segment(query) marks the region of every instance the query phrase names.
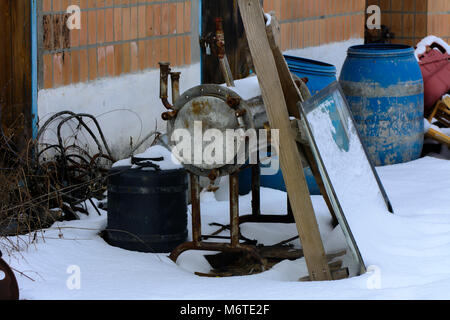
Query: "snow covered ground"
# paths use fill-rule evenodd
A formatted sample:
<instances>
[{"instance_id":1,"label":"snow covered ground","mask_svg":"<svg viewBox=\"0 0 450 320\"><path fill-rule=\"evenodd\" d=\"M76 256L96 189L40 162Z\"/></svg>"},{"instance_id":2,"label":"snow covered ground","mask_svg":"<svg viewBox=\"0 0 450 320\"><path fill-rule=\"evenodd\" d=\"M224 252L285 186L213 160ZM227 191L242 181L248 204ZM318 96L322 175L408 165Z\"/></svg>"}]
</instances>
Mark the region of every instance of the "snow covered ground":
<instances>
[{"instance_id":1,"label":"snow covered ground","mask_svg":"<svg viewBox=\"0 0 450 320\"><path fill-rule=\"evenodd\" d=\"M203 256L204 252L192 251L182 253L176 265L164 254L141 253L128 251L108 245L98 234L106 225L106 212L99 216L91 206L90 214L80 220L55 224L28 246L14 238L9 239L21 243L22 250L8 256L4 251L4 259L13 267L29 277L16 273L20 289L21 299L271 299L279 300L296 299L450 299L450 161L429 157L407 163L377 168L378 172L395 210L395 215L377 213L375 217L366 222L361 220L356 231L352 229L370 272L360 276L338 281L318 282L298 282L307 272L304 259L281 262L268 271L256 275L224 278L207 278L196 276L194 271L209 272L209 265ZM296 235L296 225L268 224L244 224L241 231L244 235L267 245L276 243ZM328 253L345 248L346 244L339 226L333 230L329 212L321 196L312 196L313 202L325 246ZM228 223L228 202L217 201L213 193L203 193L201 202L203 234L211 233L217 229L208 226L209 222ZM286 194L276 190L262 189L262 209L265 214L284 214L286 207ZM239 198L241 214L250 213L251 199L249 195Z\"/></svg>"}]
</instances>

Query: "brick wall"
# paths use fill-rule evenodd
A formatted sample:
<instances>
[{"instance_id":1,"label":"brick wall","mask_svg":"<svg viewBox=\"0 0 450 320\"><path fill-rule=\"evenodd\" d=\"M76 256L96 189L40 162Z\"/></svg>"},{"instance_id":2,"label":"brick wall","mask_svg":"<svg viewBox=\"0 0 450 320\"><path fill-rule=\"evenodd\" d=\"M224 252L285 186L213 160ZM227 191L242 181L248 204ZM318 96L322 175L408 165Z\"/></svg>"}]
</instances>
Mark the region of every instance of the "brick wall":
<instances>
[{"instance_id":1,"label":"brick wall","mask_svg":"<svg viewBox=\"0 0 450 320\"><path fill-rule=\"evenodd\" d=\"M395 34L395 38L390 42L395 43L400 43L414 46L424 37L432 34L440 37L449 42L450 38L450 0L367 0L367 5L375 4L380 6L381 12L381 23L386 26Z\"/></svg>"},{"instance_id":2,"label":"brick wall","mask_svg":"<svg viewBox=\"0 0 450 320\"><path fill-rule=\"evenodd\" d=\"M52 88L82 82L86 82L105 77L112 77L156 67L159 61L171 61L173 65L178 66L190 64L192 60L192 41L197 41L198 32L192 30L193 17L198 18L193 6L194 0L172 0L168 1L146 0L39 0L39 36L40 88ZM69 5L78 5L81 10L81 30L70 30L64 26L69 15L65 13Z\"/></svg>"},{"instance_id":3,"label":"brick wall","mask_svg":"<svg viewBox=\"0 0 450 320\"><path fill-rule=\"evenodd\" d=\"M46 89L83 82L87 82L106 77L114 77L151 68L156 68L159 61L170 61L175 66L187 65L197 58L195 54L198 44L198 0L38 0L39 10L39 88ZM264 0L264 11L275 11L280 20L282 48L284 50L309 47L356 38L363 38L365 0ZM68 16L66 10L69 5L78 5L81 9L81 30L69 30L65 26Z\"/></svg>"},{"instance_id":4,"label":"brick wall","mask_svg":"<svg viewBox=\"0 0 450 320\"><path fill-rule=\"evenodd\" d=\"M282 50L285 50L317 46L334 42L344 41L353 38L364 38L365 8L365 0L264 0L264 8L266 12L275 11L280 21L281 33L281 42Z\"/></svg>"},{"instance_id":5,"label":"brick wall","mask_svg":"<svg viewBox=\"0 0 450 320\"><path fill-rule=\"evenodd\" d=\"M428 0L427 26L427 33L438 36L450 43L450 0Z\"/></svg>"}]
</instances>

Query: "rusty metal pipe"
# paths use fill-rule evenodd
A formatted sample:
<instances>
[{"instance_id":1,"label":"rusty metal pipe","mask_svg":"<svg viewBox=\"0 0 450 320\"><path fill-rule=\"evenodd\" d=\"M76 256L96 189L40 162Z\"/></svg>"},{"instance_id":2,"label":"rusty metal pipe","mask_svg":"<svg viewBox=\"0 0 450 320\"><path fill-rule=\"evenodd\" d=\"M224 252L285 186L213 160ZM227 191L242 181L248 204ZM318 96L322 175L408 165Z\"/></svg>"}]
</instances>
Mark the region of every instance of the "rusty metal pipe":
<instances>
[{"instance_id":1,"label":"rusty metal pipe","mask_svg":"<svg viewBox=\"0 0 450 320\"><path fill-rule=\"evenodd\" d=\"M174 249L171 253L169 257L172 261L176 262L180 254L186 251L191 250L213 251L230 252L244 252L248 253L256 259L260 263L262 268L264 269L264 265L265 263L261 256L258 252L255 246L242 244L233 245L229 243L219 242L202 242L198 243L192 242L185 242Z\"/></svg>"},{"instance_id":2,"label":"rusty metal pipe","mask_svg":"<svg viewBox=\"0 0 450 320\"><path fill-rule=\"evenodd\" d=\"M239 189L238 174L234 173L229 175L229 188L230 210L230 229L231 247L235 247L239 245Z\"/></svg>"},{"instance_id":3,"label":"rusty metal pipe","mask_svg":"<svg viewBox=\"0 0 450 320\"><path fill-rule=\"evenodd\" d=\"M168 98L166 97L161 97L161 100L165 108L169 110L173 109L173 107L168 100Z\"/></svg>"},{"instance_id":4,"label":"rusty metal pipe","mask_svg":"<svg viewBox=\"0 0 450 320\"><path fill-rule=\"evenodd\" d=\"M159 62L160 68L160 98L162 102L166 109L173 109L173 106L169 103L168 98L168 78L170 71L170 63L166 62Z\"/></svg>"},{"instance_id":5,"label":"rusty metal pipe","mask_svg":"<svg viewBox=\"0 0 450 320\"><path fill-rule=\"evenodd\" d=\"M179 84L179 82L181 74L180 72L171 72L170 75L171 79L172 97L172 103L175 104L180 95Z\"/></svg>"},{"instance_id":6,"label":"rusty metal pipe","mask_svg":"<svg viewBox=\"0 0 450 320\"><path fill-rule=\"evenodd\" d=\"M199 177L191 173L190 172L191 192L191 198L192 220L192 235L193 243L198 245L201 241L201 225L200 202L200 194Z\"/></svg>"},{"instance_id":7,"label":"rusty metal pipe","mask_svg":"<svg viewBox=\"0 0 450 320\"><path fill-rule=\"evenodd\" d=\"M218 55L220 67L228 87L233 87L235 86L233 77L229 63L226 53L225 46L225 37L223 27L223 18L215 18L215 26L217 54Z\"/></svg>"},{"instance_id":8,"label":"rusty metal pipe","mask_svg":"<svg viewBox=\"0 0 450 320\"><path fill-rule=\"evenodd\" d=\"M178 110L172 110L174 111L169 111L162 113L162 116L161 114L163 120L168 121L176 117L176 116L178 112Z\"/></svg>"}]
</instances>

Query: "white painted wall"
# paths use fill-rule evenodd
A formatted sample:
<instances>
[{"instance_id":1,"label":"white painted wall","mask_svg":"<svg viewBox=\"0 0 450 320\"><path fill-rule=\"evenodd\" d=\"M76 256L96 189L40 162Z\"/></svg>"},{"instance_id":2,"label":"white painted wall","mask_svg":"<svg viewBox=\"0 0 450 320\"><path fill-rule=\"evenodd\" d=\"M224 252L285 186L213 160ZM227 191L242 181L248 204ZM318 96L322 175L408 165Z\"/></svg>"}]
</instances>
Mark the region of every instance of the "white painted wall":
<instances>
[{"instance_id":1,"label":"white painted wall","mask_svg":"<svg viewBox=\"0 0 450 320\"><path fill-rule=\"evenodd\" d=\"M161 118L161 114L165 110L159 98L159 91L160 77L159 70L153 70L135 74L125 75L120 77L100 79L92 82L39 91L38 100L38 107L39 123L43 124L50 116L59 111L68 110L78 113L88 113L97 117L109 145L115 157L120 158L126 156L130 149L130 138L131 136L135 145L150 132L156 129L165 133L166 129L165 123ZM181 72L180 91L182 92L200 83L200 64L198 63L185 67L172 69ZM48 130L41 140L48 143L57 142L56 136L52 130ZM66 135L72 135L68 125L64 131ZM93 145L91 140L88 144ZM169 85L169 96L171 91Z\"/></svg>"},{"instance_id":2,"label":"white painted wall","mask_svg":"<svg viewBox=\"0 0 450 320\"><path fill-rule=\"evenodd\" d=\"M283 52L286 54L319 61L325 62L336 66L337 70L337 77L338 79L343 65L347 56L347 51L350 46L359 45L364 43L364 38L358 38L356 39L351 39L346 41L328 44L316 47L312 47L301 49L287 50L289 51Z\"/></svg>"}]
</instances>

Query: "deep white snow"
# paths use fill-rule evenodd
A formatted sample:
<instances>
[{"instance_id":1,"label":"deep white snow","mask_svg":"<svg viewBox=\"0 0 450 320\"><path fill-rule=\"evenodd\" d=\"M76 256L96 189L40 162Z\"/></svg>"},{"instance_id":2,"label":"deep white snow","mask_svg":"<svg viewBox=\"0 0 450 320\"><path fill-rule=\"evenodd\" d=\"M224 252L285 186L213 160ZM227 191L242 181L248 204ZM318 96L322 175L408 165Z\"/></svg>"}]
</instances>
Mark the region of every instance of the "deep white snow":
<instances>
[{"instance_id":1,"label":"deep white snow","mask_svg":"<svg viewBox=\"0 0 450 320\"><path fill-rule=\"evenodd\" d=\"M373 299L450 299L450 164L448 160L427 157L408 163L383 167L377 169L395 210L395 215L368 209L358 222L353 224L353 233L357 234L358 244L370 272L360 276L338 281L320 282L297 282L299 278L306 275L305 260L283 261L264 273L248 276L224 278L204 278L194 275L193 271L208 272L210 267L203 256L204 252L192 251L182 253L176 265L164 254L141 253L128 251L108 245L98 234L106 225L106 212L99 216L88 203L90 216L81 215L81 220L58 223L38 236L29 246L24 243L32 240L27 237L9 239L21 245L22 251L8 253L3 249L5 261L34 280L16 273L22 299ZM242 225L242 234L265 244L273 244L296 235L295 224L252 224ZM321 196L313 196L312 199L327 253L334 252L347 247L339 227L332 229L329 212ZM202 223L204 235L217 229L207 226L211 222L228 223L228 202L217 201L213 193L207 192L201 194ZM279 191L263 188L261 197L263 214L283 214L286 209L286 194ZM251 206L250 194L239 198L241 214L249 213ZM67 281L72 284L77 269L80 273L80 289L68 289ZM299 247L298 239L294 244Z\"/></svg>"}]
</instances>

